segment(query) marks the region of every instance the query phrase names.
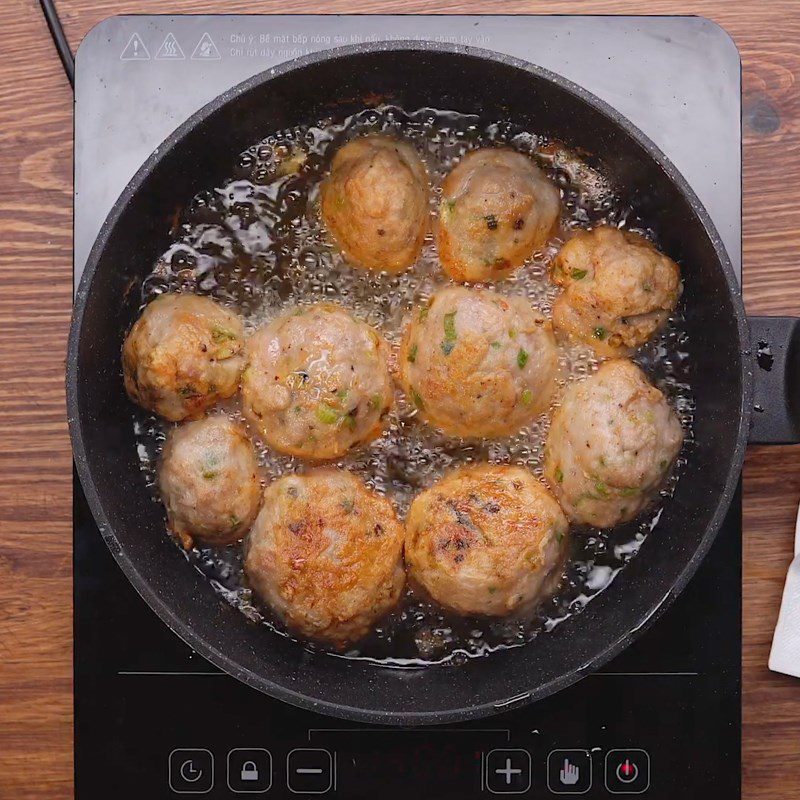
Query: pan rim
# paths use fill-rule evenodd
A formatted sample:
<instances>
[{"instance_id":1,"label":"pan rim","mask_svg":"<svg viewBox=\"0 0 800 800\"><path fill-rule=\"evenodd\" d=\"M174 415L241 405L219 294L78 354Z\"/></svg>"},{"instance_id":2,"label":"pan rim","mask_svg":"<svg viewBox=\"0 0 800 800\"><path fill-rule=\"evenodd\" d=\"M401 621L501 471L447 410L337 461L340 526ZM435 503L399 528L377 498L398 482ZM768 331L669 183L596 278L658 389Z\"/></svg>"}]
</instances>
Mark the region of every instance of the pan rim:
<instances>
[{"instance_id":1,"label":"pan rim","mask_svg":"<svg viewBox=\"0 0 800 800\"><path fill-rule=\"evenodd\" d=\"M690 185L666 156L643 132L606 102L561 75L514 57L481 48L426 41L396 40L332 48L291 60L259 73L225 91L190 116L167 137L145 160L113 205L92 246L75 296L67 352L66 390L68 419L74 462L89 508L107 546L135 590L175 634L216 666L238 680L274 698L308 710L350 720L391 725L419 725L457 722L489 716L542 698L566 688L610 661L659 618L690 580L710 548L730 506L737 487L746 449L753 390L753 372L749 352L749 329L740 290L733 268L714 224ZM112 233L131 200L168 152L182 141L188 133L235 98L285 74L324 62L380 52L431 52L465 56L511 67L552 83L586 103L636 141L686 199L712 245L728 287L736 320L741 358L741 399L735 445L724 485L718 496L714 513L699 544L669 590L657 604L640 611L639 618L588 661L527 692L523 687L513 696L474 706L436 711L386 711L347 706L307 696L241 666L205 640L164 601L128 557L109 522L89 465L83 439L83 422L79 416L78 355L82 325L93 280Z\"/></svg>"}]
</instances>

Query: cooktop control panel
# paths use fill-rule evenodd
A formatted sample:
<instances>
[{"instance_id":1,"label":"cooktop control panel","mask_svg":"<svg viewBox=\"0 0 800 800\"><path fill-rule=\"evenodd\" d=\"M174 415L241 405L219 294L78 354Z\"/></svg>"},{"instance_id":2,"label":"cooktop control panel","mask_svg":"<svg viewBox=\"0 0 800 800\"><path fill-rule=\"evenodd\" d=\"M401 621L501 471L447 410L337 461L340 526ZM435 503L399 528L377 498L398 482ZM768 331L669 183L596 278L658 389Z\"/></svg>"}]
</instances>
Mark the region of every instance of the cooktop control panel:
<instances>
[{"instance_id":1,"label":"cooktop control panel","mask_svg":"<svg viewBox=\"0 0 800 800\"><path fill-rule=\"evenodd\" d=\"M651 786L651 760L649 752L640 748L585 749L553 748L543 760L538 752L502 742L504 731L491 731L502 745L487 751L480 749L487 739L482 731L452 730L414 735L415 744L395 752L383 733L371 730L348 733L345 744L337 734L337 749L309 746L290 750L276 762L271 751L261 747L236 747L218 759L216 754L206 748L179 748L169 752L169 790L175 794L207 794L216 788L231 795L281 793L369 797L385 796L392 786L414 785L428 786L440 796L458 792L463 798L478 794L515 795L583 795L594 789L614 795L644 794ZM451 736L455 740L448 744L441 740ZM409 731L396 731L406 736Z\"/></svg>"},{"instance_id":2,"label":"cooktop control panel","mask_svg":"<svg viewBox=\"0 0 800 800\"><path fill-rule=\"evenodd\" d=\"M214 752L204 748L178 748L169 753L169 789L175 794L207 794L217 787L234 794L266 794L274 787L277 793L353 796L353 790L364 796L384 794L388 785L411 782L432 787L448 787L437 791L460 790L463 797L478 792L506 795L548 792L553 795L584 795L594 788L613 794L642 794L651 787L650 753L640 748L617 748L608 750L552 749L543 762L528 749L506 746L484 751L464 740L479 736L458 736L457 746L436 747L434 740L448 734L429 735L409 752L393 757L381 734L366 748L362 740L372 738L373 730L357 737L361 742L335 750L318 747L294 748L277 765L270 750L263 748L233 748L218 762Z\"/></svg>"}]
</instances>

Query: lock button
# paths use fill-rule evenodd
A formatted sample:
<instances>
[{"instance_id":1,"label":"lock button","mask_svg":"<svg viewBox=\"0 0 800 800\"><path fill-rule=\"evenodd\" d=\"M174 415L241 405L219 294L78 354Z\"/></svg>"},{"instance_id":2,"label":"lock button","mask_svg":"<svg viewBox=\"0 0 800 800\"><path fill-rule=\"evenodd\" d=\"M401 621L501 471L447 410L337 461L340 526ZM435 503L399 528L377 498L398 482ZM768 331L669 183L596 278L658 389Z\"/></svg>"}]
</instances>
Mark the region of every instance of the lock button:
<instances>
[{"instance_id":1,"label":"lock button","mask_svg":"<svg viewBox=\"0 0 800 800\"><path fill-rule=\"evenodd\" d=\"M259 772L256 763L252 761L245 761L241 771L241 780L245 782L259 781Z\"/></svg>"},{"instance_id":2,"label":"lock button","mask_svg":"<svg viewBox=\"0 0 800 800\"><path fill-rule=\"evenodd\" d=\"M229 751L227 761L227 775L228 789L237 794L259 794L266 793L272 786L272 759L268 750L257 748L238 748Z\"/></svg>"}]
</instances>

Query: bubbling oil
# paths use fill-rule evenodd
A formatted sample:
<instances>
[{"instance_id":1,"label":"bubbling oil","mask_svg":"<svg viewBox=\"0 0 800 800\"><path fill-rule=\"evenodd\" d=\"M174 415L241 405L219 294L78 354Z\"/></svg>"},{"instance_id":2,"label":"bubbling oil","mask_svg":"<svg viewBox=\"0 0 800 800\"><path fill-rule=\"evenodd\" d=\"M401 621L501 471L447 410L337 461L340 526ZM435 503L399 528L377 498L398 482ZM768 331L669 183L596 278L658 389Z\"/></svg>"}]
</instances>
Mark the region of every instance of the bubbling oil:
<instances>
[{"instance_id":1,"label":"bubbling oil","mask_svg":"<svg viewBox=\"0 0 800 800\"><path fill-rule=\"evenodd\" d=\"M362 111L344 119L330 119L273 133L240 154L228 180L218 187L198 193L181 212L171 244L142 284L142 304L165 291L188 291L208 295L240 312L250 332L288 307L332 300L381 331L391 345L398 345L405 316L448 281L438 265L435 242L429 234L415 268L397 275L376 274L349 267L326 235L319 217L319 188L335 151L351 138L369 133L393 134L415 146L431 178L430 214L435 217L444 177L467 151L481 146L506 145L535 159L561 190L562 216L559 234L510 278L492 286L498 293L524 296L547 316L559 291L547 278L548 265L569 230L604 223L652 235L630 206L622 204L607 177L558 143L506 121L485 121L475 115L427 108L410 111L389 105ZM455 664L505 648L521 646L575 614L613 581L658 522L662 509L657 505L637 520L607 531L584 529L573 531L571 552L555 595L525 619L467 618L449 614L408 589L400 606L355 649L332 656L367 660L387 667L416 668L437 664ZM402 519L413 497L454 467L484 461L525 466L539 476L549 417L546 413L513 437L478 441L449 438L423 425L400 390L384 436L333 463L356 473L371 487L392 499ZM686 332L677 313L659 337L637 354L637 360L672 402L685 429L685 444L662 498L671 496L692 443L692 397L687 378ZM289 636L253 595L244 578L242 545L221 548L195 547L185 555L208 578L214 590L253 621ZM138 409L133 415L137 449L145 480L158 502L156 467L168 425ZM589 347L573 345L560 350L561 374L554 404L565 386L590 374L598 365ZM270 478L309 468L301 460L276 453L257 441L259 460ZM241 418L236 399L225 406L230 415Z\"/></svg>"}]
</instances>

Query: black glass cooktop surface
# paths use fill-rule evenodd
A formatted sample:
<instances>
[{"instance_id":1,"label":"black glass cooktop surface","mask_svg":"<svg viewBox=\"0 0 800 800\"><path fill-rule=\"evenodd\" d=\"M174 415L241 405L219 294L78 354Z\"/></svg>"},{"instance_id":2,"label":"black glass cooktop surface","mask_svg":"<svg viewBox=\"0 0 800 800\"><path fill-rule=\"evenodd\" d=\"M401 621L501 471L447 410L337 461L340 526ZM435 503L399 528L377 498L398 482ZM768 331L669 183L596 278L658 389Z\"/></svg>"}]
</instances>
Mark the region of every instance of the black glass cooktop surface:
<instances>
[{"instance_id":1,"label":"black glass cooktop surface","mask_svg":"<svg viewBox=\"0 0 800 800\"><path fill-rule=\"evenodd\" d=\"M591 799L634 794L658 800L740 798L741 566L741 506L738 494L715 545L684 593L645 635L599 673L541 702L457 727L403 729L372 727L317 715L275 701L221 673L179 640L136 594L106 548L75 479L75 763L77 800L135 800L200 795L217 799L259 794L271 798L312 797L460 800L510 794L536 799L578 794ZM77 280L103 218L139 165L180 122L219 93L265 68L314 50L383 38L422 38L488 48L529 60L569 77L615 106L654 140L692 184L714 220L737 270L741 260L740 65L734 45L723 31L702 18L579 17L203 16L117 16L92 29L77 57L75 171L75 272Z\"/></svg>"}]
</instances>

